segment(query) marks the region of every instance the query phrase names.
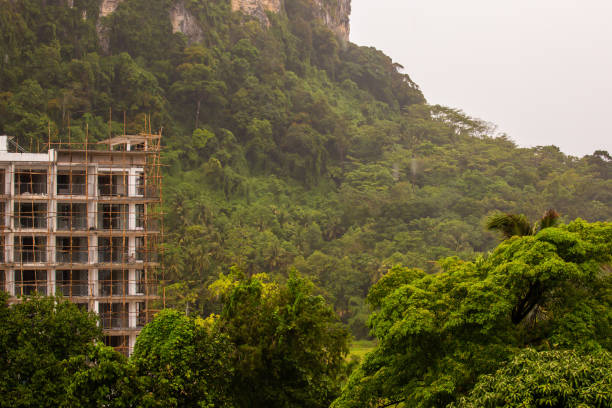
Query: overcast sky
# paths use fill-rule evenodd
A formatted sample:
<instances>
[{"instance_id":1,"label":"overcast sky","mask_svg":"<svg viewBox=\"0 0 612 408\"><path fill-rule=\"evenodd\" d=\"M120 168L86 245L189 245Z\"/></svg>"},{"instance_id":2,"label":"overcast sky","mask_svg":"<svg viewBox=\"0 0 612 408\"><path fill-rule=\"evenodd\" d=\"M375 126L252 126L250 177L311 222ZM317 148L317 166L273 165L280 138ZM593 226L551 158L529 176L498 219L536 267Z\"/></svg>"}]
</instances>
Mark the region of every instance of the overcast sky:
<instances>
[{"instance_id":1,"label":"overcast sky","mask_svg":"<svg viewBox=\"0 0 612 408\"><path fill-rule=\"evenodd\" d=\"M461 109L470 115L491 122L521 146L556 145L565 153L580 156L602 149L612 152L612 0L352 0L351 41L360 45L373 46L381 50L405 67L405 71L421 88L429 103L440 104Z\"/></svg>"}]
</instances>

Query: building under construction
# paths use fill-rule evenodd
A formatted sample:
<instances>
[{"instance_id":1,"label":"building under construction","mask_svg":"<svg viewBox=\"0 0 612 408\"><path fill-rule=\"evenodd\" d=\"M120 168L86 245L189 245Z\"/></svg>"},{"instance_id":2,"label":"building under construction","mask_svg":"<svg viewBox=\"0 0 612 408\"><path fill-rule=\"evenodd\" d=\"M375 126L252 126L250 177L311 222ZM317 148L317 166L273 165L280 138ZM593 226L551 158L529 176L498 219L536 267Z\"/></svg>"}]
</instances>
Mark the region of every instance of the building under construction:
<instances>
[{"instance_id":1,"label":"building under construction","mask_svg":"<svg viewBox=\"0 0 612 408\"><path fill-rule=\"evenodd\" d=\"M43 295L59 294L85 309L98 312L106 343L124 354L129 354L141 329L151 318L154 310L160 304L158 246L161 239L161 212L160 135L146 133L134 136L120 136L96 143L47 144L41 153L28 153L7 136L0 137L0 287L11 295L10 302L19 302L21 297L37 293Z\"/></svg>"}]
</instances>

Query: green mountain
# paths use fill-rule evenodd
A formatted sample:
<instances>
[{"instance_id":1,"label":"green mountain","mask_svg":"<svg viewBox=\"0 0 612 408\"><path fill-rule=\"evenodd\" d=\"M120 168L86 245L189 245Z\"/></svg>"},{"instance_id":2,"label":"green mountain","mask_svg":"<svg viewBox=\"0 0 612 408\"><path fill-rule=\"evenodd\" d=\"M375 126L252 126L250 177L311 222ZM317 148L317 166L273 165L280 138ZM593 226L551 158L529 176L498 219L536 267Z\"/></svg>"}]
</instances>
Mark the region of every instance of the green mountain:
<instances>
[{"instance_id":1,"label":"green mountain","mask_svg":"<svg viewBox=\"0 0 612 408\"><path fill-rule=\"evenodd\" d=\"M582 158L566 156L555 147L519 148L506 135L496 135L489 124L470 118L457 109L428 105L423 94L402 68L379 50L348 43L349 0L0 0L0 132L16 136L24 146L35 146L48 140L78 140L108 138L110 116L112 133L124 131L124 116L128 132L140 132L148 114L154 128L163 128L164 138L166 235L165 276L172 283L167 292L171 304L206 313L211 311L205 286L233 264L251 274L268 272L282 280L292 267L314 279L356 336L366 336L364 298L369 288L395 263L437 271L436 259L457 255L467 260L496 246L498 237L484 230L485 217L496 211L523 213L533 220L552 207L568 219L583 215L590 221L612 220L612 158L603 150Z\"/></svg>"}]
</instances>

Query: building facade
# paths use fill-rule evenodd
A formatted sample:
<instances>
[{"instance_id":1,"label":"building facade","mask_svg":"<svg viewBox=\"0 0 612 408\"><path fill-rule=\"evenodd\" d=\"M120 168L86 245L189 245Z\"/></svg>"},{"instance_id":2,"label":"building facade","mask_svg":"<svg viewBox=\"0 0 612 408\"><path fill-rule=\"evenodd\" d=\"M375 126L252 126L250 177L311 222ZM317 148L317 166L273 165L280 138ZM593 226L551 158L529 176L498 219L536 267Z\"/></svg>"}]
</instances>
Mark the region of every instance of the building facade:
<instances>
[{"instance_id":1,"label":"building facade","mask_svg":"<svg viewBox=\"0 0 612 408\"><path fill-rule=\"evenodd\" d=\"M83 308L98 313L104 333L104 342L125 354L131 353L137 335L160 305L158 245L161 238L161 178L159 169L160 135L119 136L97 144L48 145L45 153L28 153L12 142L9 136L0 137L0 289L9 293L11 302L19 302L23 297L37 293L43 295L61 295Z\"/></svg>"}]
</instances>

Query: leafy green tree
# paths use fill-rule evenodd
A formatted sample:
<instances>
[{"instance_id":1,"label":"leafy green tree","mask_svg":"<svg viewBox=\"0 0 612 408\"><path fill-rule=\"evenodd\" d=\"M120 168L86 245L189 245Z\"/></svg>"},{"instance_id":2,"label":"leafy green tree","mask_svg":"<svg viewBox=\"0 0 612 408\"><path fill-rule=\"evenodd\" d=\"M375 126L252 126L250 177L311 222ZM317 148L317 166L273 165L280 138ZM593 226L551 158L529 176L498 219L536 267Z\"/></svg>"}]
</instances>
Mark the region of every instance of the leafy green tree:
<instances>
[{"instance_id":1,"label":"leafy green tree","mask_svg":"<svg viewBox=\"0 0 612 408\"><path fill-rule=\"evenodd\" d=\"M543 229L535 236L514 237L503 242L492 253L473 262L467 262L452 258L441 261L442 274L428 275L419 270L395 267L374 286L367 297L374 310L370 321L372 332L379 340L379 347L367 356L360 368L353 373L341 397L333 404L334 408L359 407L384 407L403 402L406 406L423 407L440 407L454 402L473 388L480 375L493 373L524 348L549 349L573 349L579 352L591 353L612 349L611 276L605 272L612 259L612 223L588 223L578 219L568 225Z\"/></svg>"},{"instance_id":2,"label":"leafy green tree","mask_svg":"<svg viewBox=\"0 0 612 408\"><path fill-rule=\"evenodd\" d=\"M31 297L9 306L6 293L0 291L0 395L0 407L56 407L68 404L66 393L72 382L72 376L66 368L72 358L89 354L94 341L101 341L101 330L97 325L97 319L93 314L81 310L75 304L52 297Z\"/></svg>"},{"instance_id":3,"label":"leafy green tree","mask_svg":"<svg viewBox=\"0 0 612 408\"><path fill-rule=\"evenodd\" d=\"M344 358L348 350L349 335L322 297L313 295L313 285L307 280L293 275L289 277L286 285L271 283L265 275L257 275L247 279L234 268L230 276L223 276L210 287L222 300L223 308L216 325L221 332L228 335L236 350L232 363L235 370L232 387L238 407L288 407L293 406L326 407L337 395L343 371Z\"/></svg>"},{"instance_id":4,"label":"leafy green tree","mask_svg":"<svg viewBox=\"0 0 612 408\"><path fill-rule=\"evenodd\" d=\"M66 394L66 407L99 407L122 408L139 406L143 397L143 379L138 377L135 366L129 363L127 358L110 347L99 343L89 349L86 353L73 356L69 359L66 365L66 371L70 377L70 382L67 387Z\"/></svg>"},{"instance_id":5,"label":"leafy green tree","mask_svg":"<svg viewBox=\"0 0 612 408\"><path fill-rule=\"evenodd\" d=\"M526 349L493 374L481 377L468 397L461 398L455 407L470 408L484 407L535 408L558 407L568 408L587 407L603 407L612 406L612 355L604 351L592 354L581 354L570 350L538 352L532 349Z\"/></svg>"},{"instance_id":6,"label":"leafy green tree","mask_svg":"<svg viewBox=\"0 0 612 408\"><path fill-rule=\"evenodd\" d=\"M218 333L202 319L189 317L178 311L168 309L159 313L152 322L145 327L139 336L130 362L135 366L142 381L145 392L141 405L152 407L162 407L209 406L222 407L231 406L232 392L230 387L233 370L230 358L233 349L226 336Z\"/></svg>"},{"instance_id":7,"label":"leafy green tree","mask_svg":"<svg viewBox=\"0 0 612 408\"><path fill-rule=\"evenodd\" d=\"M226 88L226 84L222 81L215 79L214 71L216 68L217 60L203 47L195 46L185 49L185 62L177 67L180 79L173 84L171 88L172 92L184 98L191 103L195 103L194 126L197 129L199 125L202 102L206 103L206 107L210 109L217 109L223 106L226 102L224 95Z\"/></svg>"}]
</instances>

